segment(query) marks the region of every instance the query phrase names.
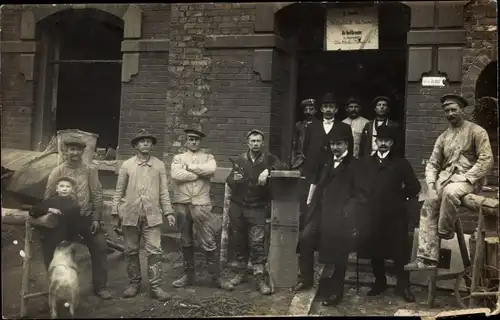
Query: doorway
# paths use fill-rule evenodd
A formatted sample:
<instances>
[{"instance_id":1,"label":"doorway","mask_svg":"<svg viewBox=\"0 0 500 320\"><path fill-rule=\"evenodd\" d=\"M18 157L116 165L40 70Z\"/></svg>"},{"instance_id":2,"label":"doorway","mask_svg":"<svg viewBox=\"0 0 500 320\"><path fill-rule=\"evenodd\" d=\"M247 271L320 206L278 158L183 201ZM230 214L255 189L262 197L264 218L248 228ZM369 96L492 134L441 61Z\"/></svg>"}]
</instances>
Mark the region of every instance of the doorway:
<instances>
[{"instance_id":1,"label":"doorway","mask_svg":"<svg viewBox=\"0 0 500 320\"><path fill-rule=\"evenodd\" d=\"M106 12L94 9L67 9L48 17L40 22L37 31L41 45L38 53L37 106L38 115L35 119L38 144L46 144L58 130L77 129L98 134L97 148L116 149L118 143L121 97L121 44L123 37L123 20Z\"/></svg>"},{"instance_id":2,"label":"doorway","mask_svg":"<svg viewBox=\"0 0 500 320\"><path fill-rule=\"evenodd\" d=\"M372 100L377 96L388 96L391 100L389 118L399 123L402 129L405 130L405 96L407 84L407 61L408 57L407 40L407 33L410 28L410 8L398 2L372 4L377 7L378 15L378 28L379 36L377 50L325 51L325 40L327 9L332 8L342 8L365 5L360 3L356 4L334 4L306 3L294 4L284 8L277 13L277 33L288 43L293 43L297 74L295 82L290 88L296 93L293 106L285 106L293 116L295 121L281 125L288 126L303 119L302 109L298 106L303 99L312 98L316 99L319 106L324 93L333 93L337 100L339 111L335 118L342 120L346 117L345 105L348 98L353 96L360 100L362 107L361 115L369 120L373 119L375 115ZM319 111L318 118L322 118Z\"/></svg>"}]
</instances>

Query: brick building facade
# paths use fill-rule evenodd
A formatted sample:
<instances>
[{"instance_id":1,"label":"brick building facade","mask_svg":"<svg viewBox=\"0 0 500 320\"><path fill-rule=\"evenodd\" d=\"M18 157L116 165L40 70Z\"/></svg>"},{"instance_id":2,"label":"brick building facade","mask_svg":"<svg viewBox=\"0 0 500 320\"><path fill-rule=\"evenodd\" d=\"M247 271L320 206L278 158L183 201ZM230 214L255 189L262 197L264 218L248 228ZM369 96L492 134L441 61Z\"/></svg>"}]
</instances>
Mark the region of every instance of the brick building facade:
<instances>
[{"instance_id":1,"label":"brick building facade","mask_svg":"<svg viewBox=\"0 0 500 320\"><path fill-rule=\"evenodd\" d=\"M208 134L205 144L214 154L220 167L229 167L229 156L243 152L245 132L257 126L267 134L266 141L271 150L288 161L291 145L291 134L298 97L296 93L297 73L297 30L291 27L301 13L298 3L230 3L174 4L44 5L3 6L1 13L1 147L42 150L54 130L53 119L56 107L43 99L43 92L50 91L40 77L40 53L44 41L38 29L43 28L44 21L57 27L57 21L70 11L85 11L97 21L114 25L121 30L121 84L119 122L119 158L124 159L134 153L128 141L140 128L147 127L160 138L155 153L167 161L182 147L182 130L194 125ZM421 177L435 140L447 125L438 102L441 95L449 92L462 93L474 104L477 80L485 67L496 59L496 1L476 0L472 1L408 1L395 4L408 11L407 53L406 90L403 98L406 156ZM446 73L449 84L448 88L423 88L420 82L423 74ZM324 10L318 2L314 10Z\"/></svg>"}]
</instances>

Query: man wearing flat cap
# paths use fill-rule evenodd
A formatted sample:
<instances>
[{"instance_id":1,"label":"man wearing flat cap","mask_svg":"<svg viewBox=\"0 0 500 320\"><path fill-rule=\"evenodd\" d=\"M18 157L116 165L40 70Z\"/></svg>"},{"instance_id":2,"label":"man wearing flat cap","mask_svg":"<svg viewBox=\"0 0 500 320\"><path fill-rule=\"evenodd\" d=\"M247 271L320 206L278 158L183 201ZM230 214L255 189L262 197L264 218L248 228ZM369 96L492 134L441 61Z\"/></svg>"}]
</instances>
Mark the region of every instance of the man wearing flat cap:
<instances>
[{"instance_id":1,"label":"man wearing flat cap","mask_svg":"<svg viewBox=\"0 0 500 320\"><path fill-rule=\"evenodd\" d=\"M307 202L310 206L308 214L305 220L305 227L299 234L299 271L297 283L290 290L295 291L301 291L313 287L314 269L314 250L319 251L319 263L325 264L328 271L333 271L333 265L335 270L331 276L321 281L320 286L324 290L319 290L324 297L323 305L330 306L337 305L342 299L345 274L347 268L348 256L353 246L353 237L356 213L363 207L363 200L366 196L359 181L357 165L358 160L348 154L348 142L351 136L340 128L332 128L332 136L329 143L332 154L317 175L311 184Z\"/></svg>"},{"instance_id":2,"label":"man wearing flat cap","mask_svg":"<svg viewBox=\"0 0 500 320\"><path fill-rule=\"evenodd\" d=\"M268 283L268 273L265 269L267 258L265 253L266 221L270 216L271 192L268 180L271 170L286 170L287 166L279 160L277 156L263 150L264 133L260 130L254 129L247 134L248 151L231 160L233 164L233 168L226 180L231 189L231 200L229 212L231 235L231 241L234 245L238 272L230 282L235 286L246 280L248 259L252 262L255 282L258 291L264 296L272 293Z\"/></svg>"},{"instance_id":3,"label":"man wearing flat cap","mask_svg":"<svg viewBox=\"0 0 500 320\"><path fill-rule=\"evenodd\" d=\"M436 140L431 156L426 165L425 178L428 189L428 195L421 209L419 229L419 243L416 260L406 266L406 270L423 270L436 268L439 261L440 239L450 239L454 237L457 214L462 198L466 195L480 190L486 177L494 163L492 151L487 131L480 126L464 119L464 108L468 105L466 100L460 96L452 94L447 94L441 98L442 107L450 125Z\"/></svg>"},{"instance_id":4,"label":"man wearing flat cap","mask_svg":"<svg viewBox=\"0 0 500 320\"><path fill-rule=\"evenodd\" d=\"M151 297L160 301L168 301L172 296L162 289L162 279L163 275L162 264L161 228L163 221L163 217L166 217L170 226L175 226L175 219L169 196L167 176L164 162L151 155L152 148L157 142L157 138L142 128L131 141L132 147L136 149L136 155L123 162L119 171L111 215L116 227L122 227L125 246L125 254L127 258L127 271L129 279L129 284L124 293L124 298L130 298L136 296L140 290L142 274L139 258L140 241L141 237L144 239L145 249L147 253L147 262L149 286L149 290Z\"/></svg>"},{"instance_id":5,"label":"man wearing flat cap","mask_svg":"<svg viewBox=\"0 0 500 320\"><path fill-rule=\"evenodd\" d=\"M351 126L352 131L353 135L353 155L355 158L359 158L359 154L360 144L362 132L365 126L369 121L369 120L365 118L360 115L361 109L361 104L359 100L354 97L351 97L347 100L346 109L348 117L342 121Z\"/></svg>"},{"instance_id":6,"label":"man wearing flat cap","mask_svg":"<svg viewBox=\"0 0 500 320\"><path fill-rule=\"evenodd\" d=\"M389 114L389 105L391 101L387 96L378 96L373 99L372 104L374 105L376 114L375 118L367 123L363 129L360 142L359 157L368 157L376 153L377 149L377 145L376 140L378 129L384 126L392 128L395 133L394 144L392 147L392 152L404 156L404 151L402 148L399 135L403 134L401 131L399 134L400 127L398 123L388 118Z\"/></svg>"},{"instance_id":7,"label":"man wearing flat cap","mask_svg":"<svg viewBox=\"0 0 500 320\"><path fill-rule=\"evenodd\" d=\"M179 228L181 232L181 243L185 274L179 279L173 282L173 286L178 288L193 285L195 281L195 259L194 250L195 242L199 245L205 254L209 272L212 280L217 287L227 290L233 290L232 283L222 280L217 253L217 247L216 236L221 227L220 217L212 212L212 207L210 195L211 178L215 172L217 166L213 155L200 150L200 142L206 135L200 131L192 129L185 130L187 152L175 155L171 167L171 176L173 180L173 186L174 196L173 201ZM196 242L192 236L196 235Z\"/></svg>"},{"instance_id":8,"label":"man wearing flat cap","mask_svg":"<svg viewBox=\"0 0 500 320\"><path fill-rule=\"evenodd\" d=\"M92 280L94 293L102 299L111 299L111 295L106 288L107 282L108 265L107 260L107 245L104 231L102 230L101 225L103 203L102 186L99 180L98 169L92 165L88 165L82 162L82 156L87 144L78 137L69 137L64 142L65 161L52 170L49 175L44 199L47 199L56 194L57 181L62 177L71 177L75 182L75 193L77 202L80 208L81 218L80 229L79 233L89 250L92 262Z\"/></svg>"},{"instance_id":9,"label":"man wearing flat cap","mask_svg":"<svg viewBox=\"0 0 500 320\"><path fill-rule=\"evenodd\" d=\"M408 234L409 217L406 208L406 202L412 198L416 198L420 190L420 184L409 162L404 158L393 152L394 136L398 133L397 129L384 126L378 129L376 138L377 150L373 155L362 159L361 171L362 183L367 190L368 200L357 221L358 229L358 257L370 259L375 279L371 289L367 294L371 296L379 295L387 289L387 283L384 260L389 259L393 260L397 281L395 292L407 302L414 302L415 298L410 287L409 273L404 271L404 266L410 259L410 246Z\"/></svg>"},{"instance_id":10,"label":"man wearing flat cap","mask_svg":"<svg viewBox=\"0 0 500 320\"><path fill-rule=\"evenodd\" d=\"M304 161L304 151L303 149L306 130L308 126L315 122L320 122L315 116L317 112L315 99L310 98L304 100L300 103L300 107L301 107L305 118L301 121L296 122L294 132L292 152L293 151L292 157L293 161L292 168L300 168Z\"/></svg>"}]
</instances>

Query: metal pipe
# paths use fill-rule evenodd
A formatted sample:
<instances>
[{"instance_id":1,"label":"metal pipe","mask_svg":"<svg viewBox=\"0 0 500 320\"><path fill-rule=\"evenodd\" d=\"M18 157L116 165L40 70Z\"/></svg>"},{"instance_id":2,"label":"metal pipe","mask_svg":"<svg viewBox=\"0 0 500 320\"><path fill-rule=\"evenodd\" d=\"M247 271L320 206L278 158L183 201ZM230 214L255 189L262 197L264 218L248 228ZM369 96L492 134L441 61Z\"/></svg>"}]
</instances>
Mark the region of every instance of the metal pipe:
<instances>
[{"instance_id":1,"label":"metal pipe","mask_svg":"<svg viewBox=\"0 0 500 320\"><path fill-rule=\"evenodd\" d=\"M71 63L81 63L85 64L100 63L116 63L121 64L122 62L122 60L52 60L48 62L52 64Z\"/></svg>"}]
</instances>

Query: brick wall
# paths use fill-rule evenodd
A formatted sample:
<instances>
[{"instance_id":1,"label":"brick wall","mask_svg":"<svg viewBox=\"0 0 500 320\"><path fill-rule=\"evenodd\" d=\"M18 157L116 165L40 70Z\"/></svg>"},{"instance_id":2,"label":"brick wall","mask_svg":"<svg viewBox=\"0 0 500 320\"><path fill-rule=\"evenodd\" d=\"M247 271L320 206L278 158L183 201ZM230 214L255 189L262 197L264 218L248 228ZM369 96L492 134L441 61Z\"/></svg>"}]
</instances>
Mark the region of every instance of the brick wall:
<instances>
[{"instance_id":1,"label":"brick wall","mask_svg":"<svg viewBox=\"0 0 500 320\"><path fill-rule=\"evenodd\" d=\"M11 148L30 149L31 122L33 109L33 83L27 82L19 70L20 60L19 54L15 53L1 53L0 103L2 107L1 120L1 148ZM1 11L0 29L1 27L0 41L16 41L20 40L20 32L21 10L14 8L10 8Z\"/></svg>"}]
</instances>

